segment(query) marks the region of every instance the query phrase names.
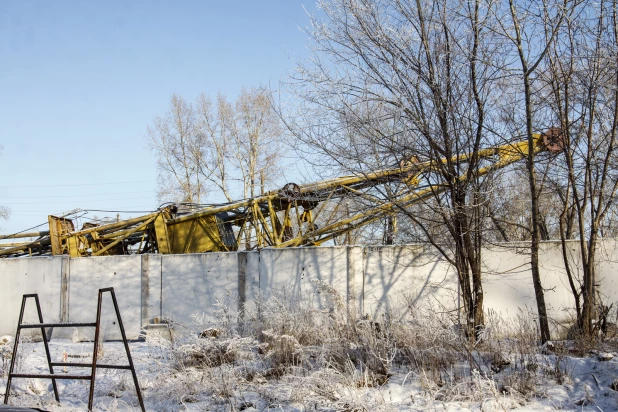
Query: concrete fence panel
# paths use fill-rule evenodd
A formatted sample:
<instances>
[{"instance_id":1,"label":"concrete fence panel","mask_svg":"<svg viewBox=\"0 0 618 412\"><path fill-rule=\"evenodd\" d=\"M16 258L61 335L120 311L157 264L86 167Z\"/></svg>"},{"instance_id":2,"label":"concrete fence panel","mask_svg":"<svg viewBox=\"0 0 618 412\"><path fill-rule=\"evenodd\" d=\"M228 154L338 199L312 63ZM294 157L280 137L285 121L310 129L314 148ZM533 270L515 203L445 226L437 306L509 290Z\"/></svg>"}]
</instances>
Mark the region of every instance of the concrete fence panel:
<instances>
[{"instance_id":1,"label":"concrete fence panel","mask_svg":"<svg viewBox=\"0 0 618 412\"><path fill-rule=\"evenodd\" d=\"M259 268L260 299L268 299L274 296L294 302L302 300L309 302L317 309L329 309L332 305L333 301L328 292L324 291L314 280L324 283L333 288L342 299L346 299L348 291L348 268L347 259L348 255L346 247L312 247L308 248L280 249L265 249L259 252L260 257Z\"/></svg>"},{"instance_id":2,"label":"concrete fence panel","mask_svg":"<svg viewBox=\"0 0 618 412\"><path fill-rule=\"evenodd\" d=\"M526 246L518 247L511 245L507 247L496 246L483 251L484 300L485 308L493 311L502 317L513 317L523 311L534 315L537 311L537 306L530 268L530 249ZM541 244L539 267L542 285L545 291L545 301L552 330L559 331L571 324L574 313L574 299L568 281L560 242L545 242ZM571 242L566 246L573 269L579 265L576 244Z\"/></svg>"},{"instance_id":3,"label":"concrete fence panel","mask_svg":"<svg viewBox=\"0 0 618 412\"><path fill-rule=\"evenodd\" d=\"M162 316L175 322L179 331L184 329L188 333L197 331L202 327L198 324L208 325L213 323L217 316L217 301L235 308L238 304L238 258L237 253L208 253L206 254L176 255L166 255L162 257L162 291L161 295L162 309Z\"/></svg>"},{"instance_id":4,"label":"concrete fence panel","mask_svg":"<svg viewBox=\"0 0 618 412\"><path fill-rule=\"evenodd\" d=\"M49 322L59 322L61 314L61 304L62 274L63 264L67 263L69 259L45 257L38 258L26 258L0 259L0 303L2 315L0 319L0 335L10 334L14 335L16 331L23 295L27 294L38 293L44 321ZM24 322L29 323L39 323L34 299L28 299L26 306ZM24 330L24 335L41 334L30 330Z\"/></svg>"},{"instance_id":5,"label":"concrete fence panel","mask_svg":"<svg viewBox=\"0 0 618 412\"><path fill-rule=\"evenodd\" d=\"M616 314L618 310L618 239L607 239L602 242L597 252L597 258L599 262L596 268L596 280L598 284L602 285L600 292L602 302L605 306L609 306L613 305L612 310L612 315Z\"/></svg>"},{"instance_id":6,"label":"concrete fence panel","mask_svg":"<svg viewBox=\"0 0 618 412\"><path fill-rule=\"evenodd\" d=\"M416 307L429 307L442 311L454 311L457 307L457 285L455 273L450 269L449 264L436 253L429 249L422 246L377 246L364 248L364 315L369 315L376 318L386 313L397 317L402 316Z\"/></svg>"},{"instance_id":7,"label":"concrete fence panel","mask_svg":"<svg viewBox=\"0 0 618 412\"><path fill-rule=\"evenodd\" d=\"M117 298L126 334L129 339L137 339L140 333L142 322L142 289L141 256L126 256L88 257L71 259L70 264L68 303L69 307L69 322L93 322L96 318L97 301L99 288L113 287ZM105 293L103 297L102 316L102 331L104 339L120 339L121 337L111 298L109 293ZM80 339L92 339L94 335L93 331L81 327L78 332Z\"/></svg>"},{"instance_id":8,"label":"concrete fence panel","mask_svg":"<svg viewBox=\"0 0 618 412\"><path fill-rule=\"evenodd\" d=\"M385 313L401 315L420 306L457 314L459 287L454 269L433 248L415 245L363 247L354 246L265 249L258 251L180 255L152 255L75 258L55 257L0 259L0 334L14 334L23 294L39 293L45 321L85 322L95 320L98 289L111 286L115 288L128 337L133 339L157 319L168 318L176 322L178 333L192 333L215 322L220 313L217 301L229 308L230 321L236 321L236 315L255 316L259 310L259 302L276 296L294 302L307 301L316 309L328 309L333 303L329 293L311 280L317 279L332 288L347 304L351 312L378 317ZM528 245L491 246L483 251L484 310L497 312L500 316L512 317L524 309L536 314L536 304L530 271ZM566 273L561 243L546 242L541 245L540 270L549 314L554 325L567 325L572 317L574 302ZM617 240L601 241L597 252L596 275L604 305L618 303L618 276ZM103 309L103 327L106 340L120 338L111 302L106 294ZM577 242L568 242L567 247L573 275L581 277L581 261ZM28 305L26 321L35 322L33 305ZM92 339L93 330L80 330L78 338ZM67 335L54 331L54 336L72 337L72 331Z\"/></svg>"}]
</instances>

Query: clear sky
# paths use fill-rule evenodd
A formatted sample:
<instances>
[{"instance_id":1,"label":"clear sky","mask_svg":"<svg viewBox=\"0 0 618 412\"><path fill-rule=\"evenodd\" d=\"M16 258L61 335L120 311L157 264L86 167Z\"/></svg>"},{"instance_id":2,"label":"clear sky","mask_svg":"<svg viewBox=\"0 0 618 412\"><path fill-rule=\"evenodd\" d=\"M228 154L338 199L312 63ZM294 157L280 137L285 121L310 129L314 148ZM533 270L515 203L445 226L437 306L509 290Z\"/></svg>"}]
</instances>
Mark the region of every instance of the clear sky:
<instances>
[{"instance_id":1,"label":"clear sky","mask_svg":"<svg viewBox=\"0 0 618 412\"><path fill-rule=\"evenodd\" d=\"M192 99L202 92L213 95L220 91L233 99L243 86L275 85L294 67L293 58L306 56L307 37L302 31L308 24L306 11L315 8L313 0L179 1L5 1L0 1L0 143L3 147L0 158L0 204L11 208L10 219L0 222L0 233L12 233L47 221L47 216L76 208L112 210L152 210L157 207L155 158L145 144L145 127L166 110L173 92ZM90 213L101 217L106 213Z\"/></svg>"}]
</instances>

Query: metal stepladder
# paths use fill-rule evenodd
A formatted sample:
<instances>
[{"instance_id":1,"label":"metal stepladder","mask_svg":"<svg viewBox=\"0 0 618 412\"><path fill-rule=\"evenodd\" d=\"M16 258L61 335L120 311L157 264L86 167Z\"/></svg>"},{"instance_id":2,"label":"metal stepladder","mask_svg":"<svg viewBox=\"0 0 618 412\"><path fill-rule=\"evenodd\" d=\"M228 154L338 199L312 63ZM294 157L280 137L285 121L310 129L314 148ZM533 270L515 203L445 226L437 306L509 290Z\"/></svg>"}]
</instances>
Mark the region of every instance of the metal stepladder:
<instances>
[{"instance_id":1,"label":"metal stepladder","mask_svg":"<svg viewBox=\"0 0 618 412\"><path fill-rule=\"evenodd\" d=\"M19 320L17 329L4 399L4 404L8 404L12 378L44 378L51 379L55 400L59 403L59 397L56 383L56 379L69 380L75 379L90 380L90 385L88 405L88 410L91 411L93 406L95 378L97 368L131 370L132 376L141 410L145 411L144 403L129 348L114 289L110 288L99 289L97 309L96 322L88 323L44 323L41 308L37 294L29 294L23 295ZM91 363L52 362L45 328L53 328L55 327L95 327L95 332L93 354ZM110 292L115 310L129 365L119 365L97 364L97 357L99 346L102 300L103 292ZM41 331L50 374L32 374L14 373L14 369L21 329L40 329ZM23 318L27 298L34 298L40 324L23 324ZM86 367L91 369L91 375L54 374L53 366L80 367Z\"/></svg>"}]
</instances>

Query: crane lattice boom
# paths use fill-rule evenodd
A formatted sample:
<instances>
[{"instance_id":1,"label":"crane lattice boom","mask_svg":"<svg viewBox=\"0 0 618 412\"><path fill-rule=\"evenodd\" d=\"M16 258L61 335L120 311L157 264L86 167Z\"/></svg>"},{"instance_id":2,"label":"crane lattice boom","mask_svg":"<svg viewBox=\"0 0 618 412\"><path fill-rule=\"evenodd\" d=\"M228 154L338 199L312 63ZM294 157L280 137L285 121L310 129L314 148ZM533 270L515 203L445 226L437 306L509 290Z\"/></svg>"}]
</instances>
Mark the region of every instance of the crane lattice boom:
<instances>
[{"instance_id":1,"label":"crane lattice boom","mask_svg":"<svg viewBox=\"0 0 618 412\"><path fill-rule=\"evenodd\" d=\"M230 203L206 206L190 210L183 206L169 205L147 215L104 225L86 224L77 231L71 218L48 216L49 230L11 235L0 235L0 239L23 239L13 243L0 243L0 257L12 257L28 255L68 255L72 257L148 253L173 254L236 251L242 246L246 249L269 247L277 248L318 245L359 227L370 223L445 190L445 186L431 183L428 178L441 164L449 163L466 164L473 156L486 161L486 165L474 171L474 175L481 176L511 164L528 156L528 141L522 141L451 158L425 162L407 162L394 168L363 174L345 176L304 185L288 183L281 190L271 191L259 196ZM562 148L559 129L550 129L547 133L534 135L534 153L542 151L559 152ZM364 210L343 218L337 213L342 200L351 197L366 199L370 205ZM387 186L390 196L376 196L376 188ZM456 179L465 180L469 174L463 173ZM22 240L37 237L33 242Z\"/></svg>"}]
</instances>

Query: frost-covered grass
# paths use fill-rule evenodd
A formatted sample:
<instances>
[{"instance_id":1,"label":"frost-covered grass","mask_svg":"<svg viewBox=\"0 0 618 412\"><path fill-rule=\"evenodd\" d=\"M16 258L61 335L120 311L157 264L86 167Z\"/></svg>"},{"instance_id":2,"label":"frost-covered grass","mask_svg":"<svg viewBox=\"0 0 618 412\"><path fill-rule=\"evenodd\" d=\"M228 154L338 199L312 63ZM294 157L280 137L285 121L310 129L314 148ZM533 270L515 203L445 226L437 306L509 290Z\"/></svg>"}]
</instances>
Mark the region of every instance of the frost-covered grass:
<instances>
[{"instance_id":1,"label":"frost-covered grass","mask_svg":"<svg viewBox=\"0 0 618 412\"><path fill-rule=\"evenodd\" d=\"M474 410L618 410L617 394L610 386L618 376L618 363L615 359L600 361L596 352L590 353L589 348L613 352L614 341L587 343L585 354L581 342L554 342L553 346L540 347L533 319L523 313L507 322L490 313L480 341L472 343L460 335L448 314L429 308L417 308L402 301L398 313L388 313L378 319L366 319L348 311L345 303L329 285L318 283L321 293L330 301L325 310L315 310L309 302L292 302L278 296L261 302L259 314L248 311L241 315L220 304L217 318L202 326L210 328L200 338L197 334L171 341L152 334L144 341L130 344L147 408L154 411L176 410L233 411L396 411L419 410L453 411ZM58 381L62 405L55 405L49 380L15 379L10 404L41 407L50 410L84 410L87 404L89 381ZM137 400L129 372L100 369L97 373L95 406L97 410L122 410L136 408ZM69 361L88 362L93 343L74 343L64 340L53 340L50 344L53 359L61 360L66 352ZM42 343L24 342L20 351L20 370L44 373L47 369ZM105 342L99 363L126 363L122 343ZM5 392L8 352L0 343L0 395ZM56 368L56 373L63 373L63 368Z\"/></svg>"}]
</instances>

